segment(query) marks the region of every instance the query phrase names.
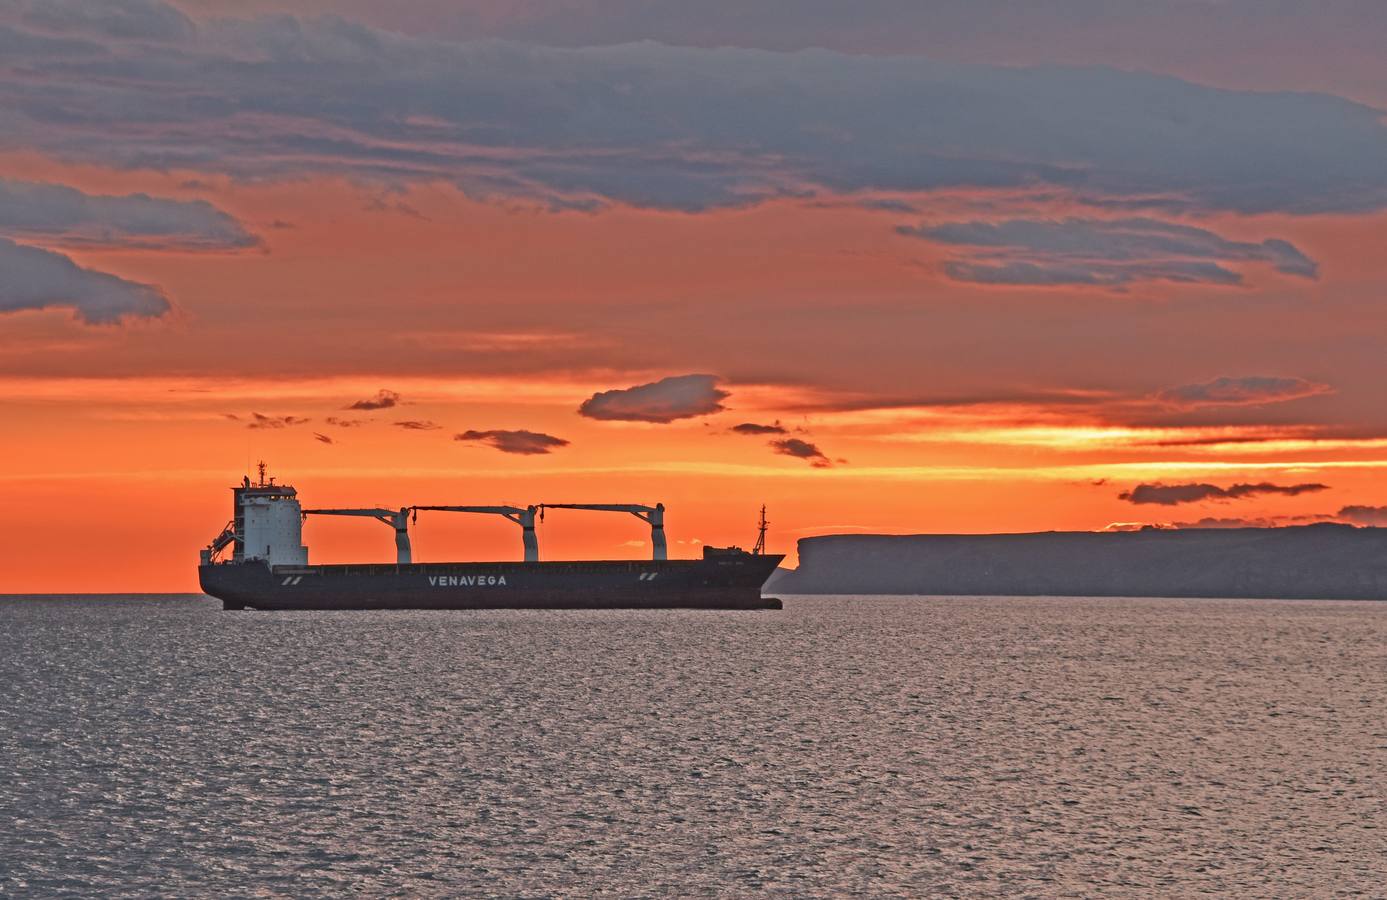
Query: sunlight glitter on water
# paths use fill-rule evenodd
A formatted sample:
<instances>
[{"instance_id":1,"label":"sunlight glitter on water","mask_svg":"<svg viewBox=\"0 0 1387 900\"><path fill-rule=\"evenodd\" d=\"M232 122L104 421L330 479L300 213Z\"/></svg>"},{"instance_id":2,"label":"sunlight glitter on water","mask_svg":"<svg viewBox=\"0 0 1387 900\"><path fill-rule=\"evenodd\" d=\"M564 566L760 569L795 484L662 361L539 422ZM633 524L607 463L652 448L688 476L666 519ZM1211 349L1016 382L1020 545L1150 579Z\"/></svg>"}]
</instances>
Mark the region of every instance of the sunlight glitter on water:
<instances>
[{"instance_id":1,"label":"sunlight glitter on water","mask_svg":"<svg viewBox=\"0 0 1387 900\"><path fill-rule=\"evenodd\" d=\"M399 893L430 896L739 895L761 892L808 896L1187 894L1202 890L1249 895L1379 893L1387 875L1387 605L1322 602L788 597L785 611L224 613L204 598L0 599L0 896Z\"/></svg>"}]
</instances>

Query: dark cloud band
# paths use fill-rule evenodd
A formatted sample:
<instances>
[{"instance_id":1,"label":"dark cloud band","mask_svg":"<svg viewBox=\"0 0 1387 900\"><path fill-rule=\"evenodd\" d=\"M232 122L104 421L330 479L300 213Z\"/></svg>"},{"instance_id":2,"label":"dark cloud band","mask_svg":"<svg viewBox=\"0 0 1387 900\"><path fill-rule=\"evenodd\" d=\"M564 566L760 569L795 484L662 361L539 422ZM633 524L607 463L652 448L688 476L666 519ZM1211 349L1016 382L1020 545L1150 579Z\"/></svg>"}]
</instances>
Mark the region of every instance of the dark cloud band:
<instances>
[{"instance_id":1,"label":"dark cloud band","mask_svg":"<svg viewBox=\"0 0 1387 900\"><path fill-rule=\"evenodd\" d=\"M0 149L35 150L68 159L147 168L175 168L265 177L339 173L385 181L450 180L476 196L525 197L565 209L609 202L691 210L740 205L814 190L919 192L952 187L995 189L1049 184L1100 196L1177 198L1193 207L1254 213L1370 210L1387 205L1387 127L1375 109L1324 95L1217 90L1170 78L1113 69L1015 68L943 63L917 57L873 58L822 51L791 53L636 44L572 50L497 41L458 43L400 36L341 19L299 20L288 16L191 24L171 6L145 1L133 23L100 24L109 0L68 0L65 15L38 25L22 15L0 16L11 76L0 78Z\"/></svg>"},{"instance_id":2,"label":"dark cloud band","mask_svg":"<svg viewBox=\"0 0 1387 900\"><path fill-rule=\"evenodd\" d=\"M1226 488L1206 483L1172 484L1139 484L1130 491L1119 494L1119 499L1135 504L1176 505L1211 500L1233 500L1265 495L1295 496L1328 490L1327 484L1309 483L1283 486L1270 483L1238 483Z\"/></svg>"}]
</instances>

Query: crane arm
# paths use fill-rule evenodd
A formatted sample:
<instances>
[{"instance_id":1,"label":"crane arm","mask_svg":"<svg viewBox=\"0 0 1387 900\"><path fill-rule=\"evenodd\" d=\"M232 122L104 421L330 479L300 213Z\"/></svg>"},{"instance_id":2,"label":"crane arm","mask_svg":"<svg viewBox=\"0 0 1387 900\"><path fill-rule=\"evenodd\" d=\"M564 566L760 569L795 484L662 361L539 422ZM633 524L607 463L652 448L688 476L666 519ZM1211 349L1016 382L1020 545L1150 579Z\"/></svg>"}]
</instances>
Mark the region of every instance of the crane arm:
<instances>
[{"instance_id":1,"label":"crane arm","mask_svg":"<svg viewBox=\"0 0 1387 900\"><path fill-rule=\"evenodd\" d=\"M630 513L651 526L652 558L658 561L667 560L667 542L663 525L664 505L658 502L654 507L638 504L579 504L556 503L552 504L541 504L538 508L542 514L545 509L571 509Z\"/></svg>"},{"instance_id":2,"label":"crane arm","mask_svg":"<svg viewBox=\"0 0 1387 900\"><path fill-rule=\"evenodd\" d=\"M659 504L655 507L637 504L582 504L560 503L548 503L539 505L541 509L573 509L603 511L628 512L637 515L648 514L663 510L663 504Z\"/></svg>"},{"instance_id":3,"label":"crane arm","mask_svg":"<svg viewBox=\"0 0 1387 900\"><path fill-rule=\"evenodd\" d=\"M440 505L436 506L416 506L409 508L417 515L417 511L442 511L499 515L522 526L522 538L525 562L537 562L539 558L537 537L535 530L535 515L538 507L530 506L523 508L508 506L479 506Z\"/></svg>"},{"instance_id":4,"label":"crane arm","mask_svg":"<svg viewBox=\"0 0 1387 900\"><path fill-rule=\"evenodd\" d=\"M357 516L373 518L392 527L396 532L397 564L409 564L412 560L412 549L408 531L408 508L402 507L398 511L382 508L314 509L301 510L303 516L318 515Z\"/></svg>"},{"instance_id":5,"label":"crane arm","mask_svg":"<svg viewBox=\"0 0 1387 900\"><path fill-rule=\"evenodd\" d=\"M519 517L526 513L526 509L512 506L462 506L443 505L439 506L414 506L409 508L414 511L442 511L501 515L508 518ZM534 506L528 509L534 510Z\"/></svg>"},{"instance_id":6,"label":"crane arm","mask_svg":"<svg viewBox=\"0 0 1387 900\"><path fill-rule=\"evenodd\" d=\"M351 508L347 509L302 509L302 515L326 515L349 516L359 516L388 519L396 515L396 511L382 508Z\"/></svg>"}]
</instances>

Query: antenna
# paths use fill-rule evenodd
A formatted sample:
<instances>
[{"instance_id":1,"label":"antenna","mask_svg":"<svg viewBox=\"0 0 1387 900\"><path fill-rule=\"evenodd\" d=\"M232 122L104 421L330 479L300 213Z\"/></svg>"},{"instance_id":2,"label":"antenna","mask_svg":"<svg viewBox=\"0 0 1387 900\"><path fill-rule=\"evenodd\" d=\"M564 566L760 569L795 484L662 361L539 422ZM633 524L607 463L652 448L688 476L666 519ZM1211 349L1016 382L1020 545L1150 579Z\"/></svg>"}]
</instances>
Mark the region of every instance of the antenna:
<instances>
[{"instance_id":1,"label":"antenna","mask_svg":"<svg viewBox=\"0 0 1387 900\"><path fill-rule=\"evenodd\" d=\"M266 486L266 477L267 465L262 459L257 465L259 480L258 482L259 486Z\"/></svg>"},{"instance_id":2,"label":"antenna","mask_svg":"<svg viewBox=\"0 0 1387 900\"><path fill-rule=\"evenodd\" d=\"M760 515L758 525L758 537L752 551L753 555L764 555L766 548L766 534L769 523L766 518L766 506L763 504L760 510Z\"/></svg>"}]
</instances>

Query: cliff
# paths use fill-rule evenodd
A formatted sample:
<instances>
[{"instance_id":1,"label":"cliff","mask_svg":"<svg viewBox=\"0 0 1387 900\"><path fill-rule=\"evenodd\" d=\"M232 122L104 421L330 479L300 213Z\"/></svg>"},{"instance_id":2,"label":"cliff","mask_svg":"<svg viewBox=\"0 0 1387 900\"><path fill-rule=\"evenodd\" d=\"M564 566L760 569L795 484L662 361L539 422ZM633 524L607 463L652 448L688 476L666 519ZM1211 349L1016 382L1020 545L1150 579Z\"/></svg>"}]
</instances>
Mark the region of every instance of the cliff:
<instances>
[{"instance_id":1,"label":"cliff","mask_svg":"<svg viewBox=\"0 0 1387 900\"><path fill-rule=\"evenodd\" d=\"M969 535L833 535L799 540L799 568L774 580L777 593L1200 597L1257 598L1387 599L1387 529L1318 524L1298 527L1215 530L1155 530L1114 533L1075 532Z\"/></svg>"}]
</instances>

